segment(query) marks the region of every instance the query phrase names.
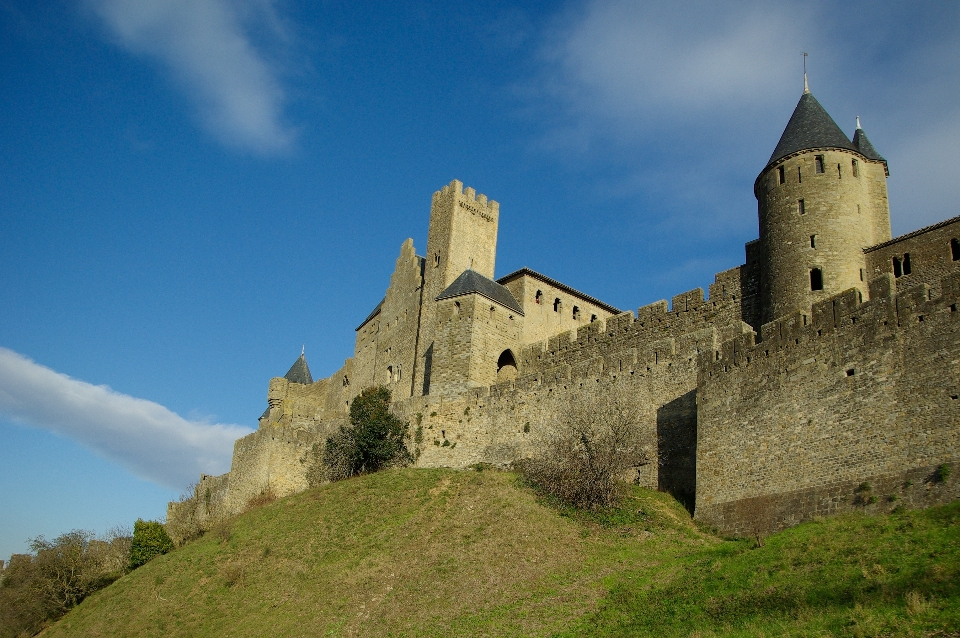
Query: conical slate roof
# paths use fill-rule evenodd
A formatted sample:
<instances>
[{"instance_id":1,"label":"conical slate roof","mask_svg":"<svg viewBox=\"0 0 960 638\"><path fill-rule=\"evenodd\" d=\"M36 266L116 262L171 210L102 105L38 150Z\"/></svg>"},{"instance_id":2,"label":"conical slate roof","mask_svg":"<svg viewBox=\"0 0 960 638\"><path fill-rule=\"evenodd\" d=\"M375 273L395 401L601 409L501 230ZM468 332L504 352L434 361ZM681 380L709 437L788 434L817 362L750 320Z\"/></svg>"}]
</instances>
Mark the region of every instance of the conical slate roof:
<instances>
[{"instance_id":1,"label":"conical slate roof","mask_svg":"<svg viewBox=\"0 0 960 638\"><path fill-rule=\"evenodd\" d=\"M522 308L507 288L471 269L465 271L436 298L437 301L444 299L475 293L479 294L523 316Z\"/></svg>"},{"instance_id":2,"label":"conical slate roof","mask_svg":"<svg viewBox=\"0 0 960 638\"><path fill-rule=\"evenodd\" d=\"M302 353L286 374L284 378L293 383L304 384L313 384L312 376L303 353Z\"/></svg>"},{"instance_id":3,"label":"conical slate roof","mask_svg":"<svg viewBox=\"0 0 960 638\"><path fill-rule=\"evenodd\" d=\"M872 160L886 161L876 150L867 137L864 131L858 125L853 140L853 144L862 155Z\"/></svg>"},{"instance_id":4,"label":"conical slate roof","mask_svg":"<svg viewBox=\"0 0 960 638\"><path fill-rule=\"evenodd\" d=\"M811 93L805 91L794 111L769 161L768 166L786 156L799 151L816 148L842 148L859 152L856 146L852 143Z\"/></svg>"}]
</instances>

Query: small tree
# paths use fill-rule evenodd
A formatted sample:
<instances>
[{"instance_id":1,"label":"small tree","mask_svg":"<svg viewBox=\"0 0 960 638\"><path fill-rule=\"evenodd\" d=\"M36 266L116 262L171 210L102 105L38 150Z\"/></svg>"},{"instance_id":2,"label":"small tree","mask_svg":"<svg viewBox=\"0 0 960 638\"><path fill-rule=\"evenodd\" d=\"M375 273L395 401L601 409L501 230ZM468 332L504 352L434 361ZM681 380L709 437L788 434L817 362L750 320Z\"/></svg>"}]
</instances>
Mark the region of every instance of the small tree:
<instances>
[{"instance_id":1,"label":"small tree","mask_svg":"<svg viewBox=\"0 0 960 638\"><path fill-rule=\"evenodd\" d=\"M130 549L130 570L135 569L157 556L169 552L174 548L174 544L161 523L154 521L145 521L138 519L135 523L132 543Z\"/></svg>"},{"instance_id":2,"label":"small tree","mask_svg":"<svg viewBox=\"0 0 960 638\"><path fill-rule=\"evenodd\" d=\"M353 401L350 407L350 424L326 440L323 458L330 480L337 480L358 474L374 472L390 465L410 463L411 456L405 442L407 431L405 423L390 412L391 393L387 388L380 386L364 389Z\"/></svg>"},{"instance_id":3,"label":"small tree","mask_svg":"<svg viewBox=\"0 0 960 638\"><path fill-rule=\"evenodd\" d=\"M58 617L83 600L88 595L109 583L103 582L99 556L94 552L88 551L91 543L95 538L94 533L83 530L74 530L58 537L52 541L48 541L42 536L32 539L29 544L36 555L33 561L36 577L33 584L37 595L45 602L53 617Z\"/></svg>"},{"instance_id":4,"label":"small tree","mask_svg":"<svg viewBox=\"0 0 960 638\"><path fill-rule=\"evenodd\" d=\"M616 502L628 471L651 462L650 448L643 442L641 425L644 414L642 405L619 383L603 387L591 383L553 407L558 419L539 436L538 453L520 464L521 471L535 486L569 504L590 509L611 505Z\"/></svg>"}]
</instances>

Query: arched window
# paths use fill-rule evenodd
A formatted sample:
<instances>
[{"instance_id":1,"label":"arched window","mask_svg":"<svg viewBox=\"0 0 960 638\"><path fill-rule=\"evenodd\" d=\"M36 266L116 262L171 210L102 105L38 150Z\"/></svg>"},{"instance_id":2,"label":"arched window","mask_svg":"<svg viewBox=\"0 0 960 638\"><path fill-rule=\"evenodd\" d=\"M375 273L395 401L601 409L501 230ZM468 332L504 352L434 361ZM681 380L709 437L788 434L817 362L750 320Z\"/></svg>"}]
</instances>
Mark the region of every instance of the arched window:
<instances>
[{"instance_id":1,"label":"arched window","mask_svg":"<svg viewBox=\"0 0 960 638\"><path fill-rule=\"evenodd\" d=\"M537 290L535 296L535 303L537 304L541 304L541 302L543 294L541 290Z\"/></svg>"},{"instance_id":2,"label":"arched window","mask_svg":"<svg viewBox=\"0 0 960 638\"><path fill-rule=\"evenodd\" d=\"M388 383L393 381L393 367L388 365L387 370L387 375Z\"/></svg>"},{"instance_id":3,"label":"arched window","mask_svg":"<svg viewBox=\"0 0 960 638\"><path fill-rule=\"evenodd\" d=\"M960 261L960 242L957 238L953 238L950 243L952 260L955 261Z\"/></svg>"},{"instance_id":4,"label":"arched window","mask_svg":"<svg viewBox=\"0 0 960 638\"><path fill-rule=\"evenodd\" d=\"M555 298L553 305L554 312L560 312L562 304L560 298Z\"/></svg>"},{"instance_id":5,"label":"arched window","mask_svg":"<svg viewBox=\"0 0 960 638\"><path fill-rule=\"evenodd\" d=\"M517 375L517 366L515 357L510 349L506 349L500 355L497 362L497 381L500 382L516 379Z\"/></svg>"}]
</instances>

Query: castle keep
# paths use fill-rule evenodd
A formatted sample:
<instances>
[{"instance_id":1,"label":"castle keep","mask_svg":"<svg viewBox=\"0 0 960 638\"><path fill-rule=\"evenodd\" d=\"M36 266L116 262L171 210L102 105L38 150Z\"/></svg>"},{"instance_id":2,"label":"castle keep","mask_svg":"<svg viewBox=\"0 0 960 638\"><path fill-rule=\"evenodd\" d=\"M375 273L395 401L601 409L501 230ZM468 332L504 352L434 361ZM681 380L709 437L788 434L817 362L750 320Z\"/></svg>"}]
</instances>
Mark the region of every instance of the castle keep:
<instances>
[{"instance_id":1,"label":"castle keep","mask_svg":"<svg viewBox=\"0 0 960 638\"><path fill-rule=\"evenodd\" d=\"M960 483L938 468L957 464L960 434L960 217L892 239L886 185L888 166L858 125L851 141L809 91L805 90L768 162L755 181L760 237L745 246L745 263L717 274L705 297L701 288L625 312L527 268L495 278L499 204L456 180L433 194L426 251L418 256L410 239L403 243L384 298L357 326L354 355L331 377L314 382L303 354L284 377L272 378L258 431L236 441L230 473L202 477L193 499L170 505L172 512L185 508L202 523L243 510L248 500L266 490L282 495L306 489L317 445L347 420L350 402L365 387L382 384L392 390L395 411L408 421L418 466L466 467L479 462L504 465L533 452L537 434L588 384L614 386L644 406L643 432L658 461L639 468L638 482L676 494L698 518L732 534L775 529L816 516L854 508L883 511L896 505L921 506L958 497Z\"/></svg>"}]
</instances>

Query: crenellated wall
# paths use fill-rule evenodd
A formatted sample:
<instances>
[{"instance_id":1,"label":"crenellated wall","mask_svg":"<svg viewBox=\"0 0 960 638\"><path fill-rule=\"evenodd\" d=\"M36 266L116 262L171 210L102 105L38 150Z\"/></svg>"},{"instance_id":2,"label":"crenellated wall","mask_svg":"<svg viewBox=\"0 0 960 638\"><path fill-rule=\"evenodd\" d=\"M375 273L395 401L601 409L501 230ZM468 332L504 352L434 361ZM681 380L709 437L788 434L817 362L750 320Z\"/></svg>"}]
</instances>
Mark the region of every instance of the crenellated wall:
<instances>
[{"instance_id":1,"label":"crenellated wall","mask_svg":"<svg viewBox=\"0 0 960 638\"><path fill-rule=\"evenodd\" d=\"M822 152L832 172L818 173L809 165L822 151L815 151L785 157L785 183L773 168L762 175L761 237L745 246L745 264L717 274L705 297L700 287L626 313L527 268L493 281L499 206L456 180L433 195L427 257L417 256L411 239L403 243L383 301L357 329L355 354L332 376L308 385L272 378L259 430L236 441L230 473L202 478L190 500L169 505L172 517L187 514L203 528L245 509L251 500L266 492L280 496L308 488L325 439L347 423L350 403L365 387L384 385L392 392L394 411L409 424L409 442L419 467L467 467L480 462L503 466L536 453L539 439L573 405L601 392L619 394L638 405L643 443L652 453L651 462L636 470L639 484L673 493L699 519L735 535L769 531L816 516L856 508L881 511L899 505L920 506L960 496L959 479L937 480L936 468L960 459L960 217L863 249L863 242L886 236L885 163L864 162L857 176L845 172L851 153ZM795 311L760 325L771 313L769 281L780 267L807 277L789 305ZM854 288L829 296L842 279L828 279L826 289L808 295L810 265L835 267ZM469 267L474 283L436 298ZM893 259L910 255L910 270L893 277ZM793 208L798 197L811 200L803 214ZM790 248L778 256L770 256L782 239Z\"/></svg>"},{"instance_id":2,"label":"crenellated wall","mask_svg":"<svg viewBox=\"0 0 960 638\"><path fill-rule=\"evenodd\" d=\"M942 296L931 297L929 286L922 284L898 293L893 276L887 274L870 282L870 300L863 303L860 292L852 289L814 305L810 316L799 313L764 325L759 344L751 333L725 343L716 352L703 354L698 382L698 420L696 517L725 531L738 534L784 527L814 517L859 507L888 510L901 503L917 506L959 497L958 482L940 483L930 477L940 464L960 461L960 311L960 274L953 274L941 281Z\"/></svg>"}]
</instances>

